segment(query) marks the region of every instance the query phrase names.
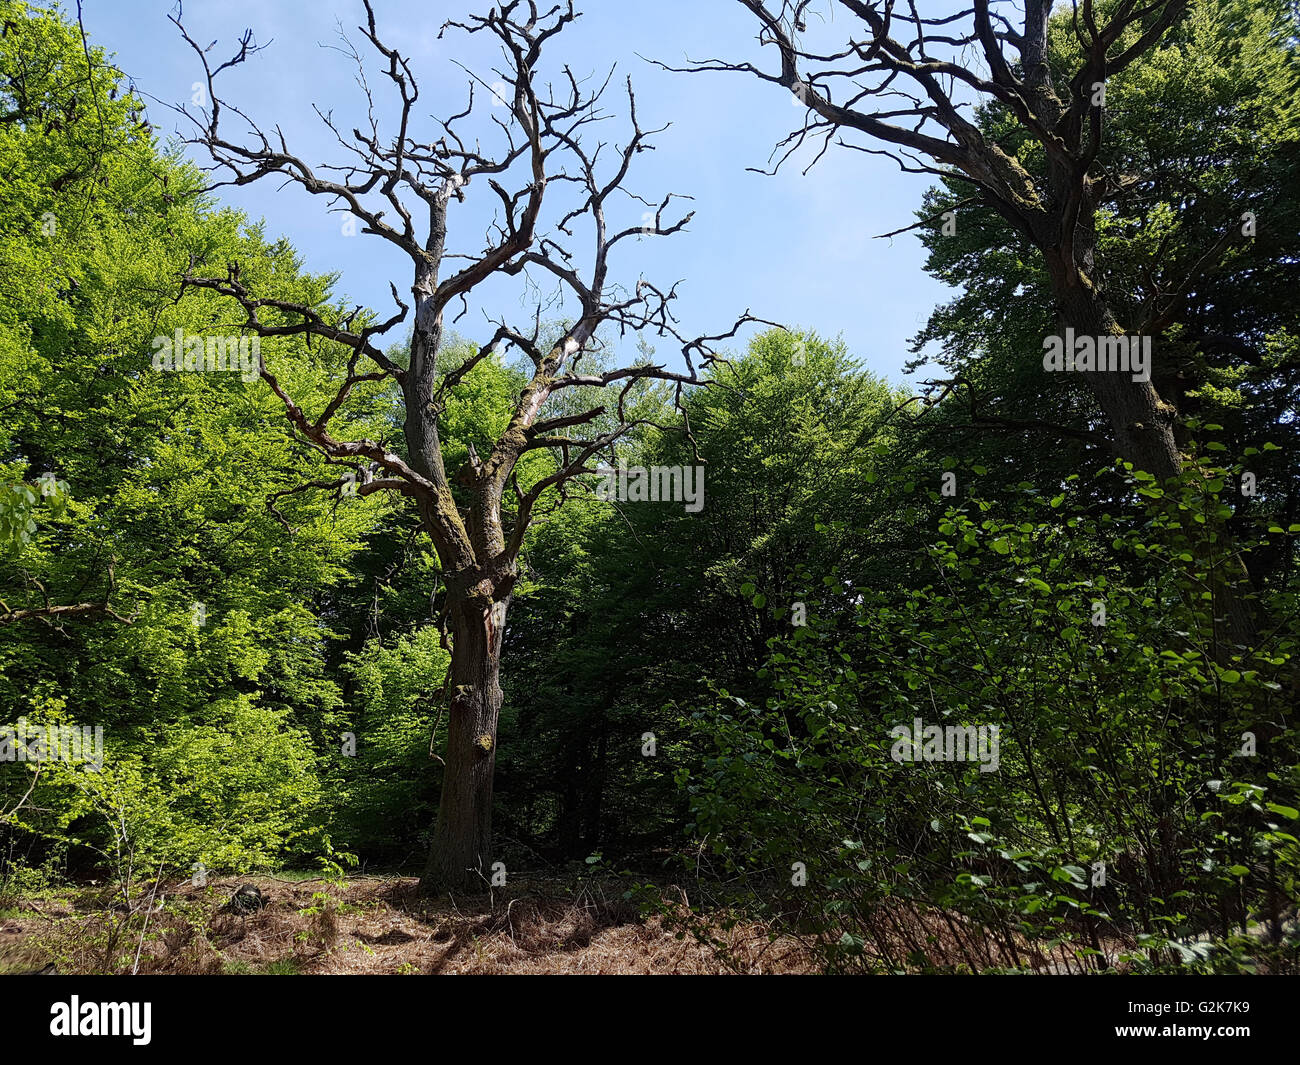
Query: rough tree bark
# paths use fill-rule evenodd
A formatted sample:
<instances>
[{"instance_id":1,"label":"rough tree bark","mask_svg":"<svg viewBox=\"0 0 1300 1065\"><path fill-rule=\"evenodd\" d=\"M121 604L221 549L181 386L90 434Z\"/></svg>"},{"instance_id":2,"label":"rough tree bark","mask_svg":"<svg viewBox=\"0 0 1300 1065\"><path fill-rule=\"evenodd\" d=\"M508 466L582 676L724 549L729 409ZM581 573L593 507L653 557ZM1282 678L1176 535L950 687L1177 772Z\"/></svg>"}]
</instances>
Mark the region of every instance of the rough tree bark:
<instances>
[{"instance_id":1,"label":"rough tree bark","mask_svg":"<svg viewBox=\"0 0 1300 1065\"><path fill-rule=\"evenodd\" d=\"M491 73L504 88L491 93L507 106L474 129L475 92L488 78L471 75L466 107L417 136L413 131L419 87L408 60L380 40L370 0L363 0L368 21L359 30L382 59L384 74L396 95L394 136L380 135L375 100L363 77L370 126L345 134L326 113L320 116L347 154L343 166L313 168L288 149L278 127L270 138L246 115L220 100L215 77L261 50L247 31L232 58L214 68L176 15L173 20L202 63L210 108L198 113L177 107L198 129L191 141L206 150L223 179L210 188L274 177L322 197L409 256L413 267L410 307L391 286L398 310L385 321L323 305L307 305L249 291L232 263L223 277L201 276L193 263L181 285L222 292L243 307L246 329L261 336L318 338L340 354L337 394L314 416L304 410L265 364L259 374L282 403L293 431L331 463L349 468L360 496L383 490L411 497L439 559L446 591L441 622L452 659L446 686L449 713L443 791L422 891L483 889L490 881L493 774L502 695L499 681L504 625L527 528L538 508L560 506L601 456L612 460L616 443L646 421L630 416L623 403L632 387L648 379L674 383L676 402L716 356L712 344L733 337L745 323L761 321L745 312L726 333L688 339L679 333L670 307L677 294L641 278L630 291L608 279L610 252L629 238L663 237L681 231L692 215L666 220L674 193L663 197L652 214L619 229L607 219L607 204L617 192L637 215L647 202L625 189L632 161L658 132L640 127L630 79L626 88L628 122L623 146L583 147L585 127L610 118L600 105L608 83L587 92L566 66L554 87L538 74L543 47L578 17L570 1L541 12L533 0L513 0L441 29L494 37L505 65ZM448 477L438 424L456 385L499 346L519 351L533 368L506 428L483 458L471 450L465 467ZM447 310L493 276L536 281L536 274L557 287L569 318L563 336L549 348L539 344L540 308L528 329L495 320L493 336L455 366L440 366ZM329 426L358 384L395 381L404 406L404 457L380 441L337 439ZM642 331L680 343L684 371L646 364L589 373L579 364L606 323L622 333ZM452 209L481 186L497 212L479 251L449 251ZM374 341L409 318L412 331L406 366L393 363ZM520 458L535 449L550 452L553 472L522 486L515 472ZM561 416L543 416L551 396L573 388L590 398ZM560 241L575 242L580 225L594 250L586 272ZM220 124L225 109L237 115L246 129L232 140ZM269 506L303 488L343 486L339 480L276 493ZM495 154L481 147L495 136Z\"/></svg>"},{"instance_id":2,"label":"rough tree bark","mask_svg":"<svg viewBox=\"0 0 1300 1065\"><path fill-rule=\"evenodd\" d=\"M424 879L430 885L463 885L466 870L474 870L485 876L490 869L492 804L498 721L503 699L499 676L507 599L495 599L487 588L448 606L454 612L451 624L453 652L449 683L450 711L442 796Z\"/></svg>"},{"instance_id":3,"label":"rough tree bark","mask_svg":"<svg viewBox=\"0 0 1300 1065\"><path fill-rule=\"evenodd\" d=\"M1128 373L1094 372L1083 375L1109 425L1115 454L1164 482L1180 473L1182 460L1174 433L1176 409L1161 397L1152 381L1134 381ZM1079 335L1112 336L1125 334L1105 299L1079 284L1080 274L1068 268L1053 270L1058 301L1057 321L1060 332L1070 327Z\"/></svg>"}]
</instances>

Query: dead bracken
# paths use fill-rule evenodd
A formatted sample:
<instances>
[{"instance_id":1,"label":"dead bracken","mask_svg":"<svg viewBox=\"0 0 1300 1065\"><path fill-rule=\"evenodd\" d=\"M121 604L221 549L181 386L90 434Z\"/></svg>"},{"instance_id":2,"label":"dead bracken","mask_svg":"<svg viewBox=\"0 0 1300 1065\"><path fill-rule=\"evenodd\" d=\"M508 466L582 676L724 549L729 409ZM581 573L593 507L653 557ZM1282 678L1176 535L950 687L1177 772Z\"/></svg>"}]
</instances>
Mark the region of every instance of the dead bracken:
<instances>
[{"instance_id":1,"label":"dead bracken","mask_svg":"<svg viewBox=\"0 0 1300 1065\"><path fill-rule=\"evenodd\" d=\"M729 945L731 968L708 945L675 930L657 915L644 920L619 891L592 886L576 892L557 882L520 882L490 898L420 899L414 878L355 877L342 884L317 880L290 881L252 876L239 881L215 880L202 889L185 882L167 890L168 906L154 917L141 952L139 974L714 974L737 971L759 974L816 972L816 961L794 937L769 938L767 929L755 923L713 932ZM130 972L139 934L121 937L121 957L105 963L102 946L112 915L97 908L75 919L79 902L76 888L0 924L0 973L31 972L56 959L59 973ZM256 892L263 905L245 914L222 900L241 897Z\"/></svg>"}]
</instances>

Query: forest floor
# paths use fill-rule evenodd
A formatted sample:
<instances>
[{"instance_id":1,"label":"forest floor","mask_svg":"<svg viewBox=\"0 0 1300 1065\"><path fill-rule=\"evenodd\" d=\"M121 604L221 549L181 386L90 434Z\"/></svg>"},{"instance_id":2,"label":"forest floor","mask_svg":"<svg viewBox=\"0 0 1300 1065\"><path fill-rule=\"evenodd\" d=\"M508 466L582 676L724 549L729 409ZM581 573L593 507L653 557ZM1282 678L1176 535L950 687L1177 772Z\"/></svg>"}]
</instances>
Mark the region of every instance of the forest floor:
<instances>
[{"instance_id":1,"label":"forest floor","mask_svg":"<svg viewBox=\"0 0 1300 1065\"><path fill-rule=\"evenodd\" d=\"M725 911L692 916L681 888L653 888L649 917L627 894L626 880L520 878L494 894L460 898L420 898L415 877L354 876L342 881L287 874L214 878L201 888L184 881L135 892L134 913L121 903L121 890L103 882L47 889L0 902L0 975L48 971L66 975L114 973L270 975L393 974L794 974L822 972L824 961L807 941L749 920L728 920ZM923 913L897 907L880 915L896 927L909 929L908 943L925 945L933 971L995 971L1003 962L977 927L961 929L960 918L930 909ZM1016 937L1016 971L1060 975L1092 969L1082 943L1029 944ZM237 888L252 885L260 891L266 906L244 916L231 911L230 901ZM1099 947L1113 971L1128 971L1118 956L1134 944L1103 935ZM1289 948L1285 965L1272 971L1296 972L1295 948ZM892 949L906 957L901 941Z\"/></svg>"},{"instance_id":2,"label":"forest floor","mask_svg":"<svg viewBox=\"0 0 1300 1065\"><path fill-rule=\"evenodd\" d=\"M494 895L461 900L419 899L414 878L350 878L344 882L249 876L236 879L214 879L201 889L186 882L172 886L141 936L144 908L129 920L124 906L113 906L111 889L96 885L51 891L0 911L0 973L35 972L53 963L56 973L225 974L630 974L796 973L817 971L815 960L797 939L770 936L762 927L742 924L710 932L726 943L732 964L725 964L710 946L670 928L662 916L641 917L637 905L623 898L623 886L524 881ZM254 883L267 901L265 908L244 917L228 911L227 904L237 886Z\"/></svg>"}]
</instances>

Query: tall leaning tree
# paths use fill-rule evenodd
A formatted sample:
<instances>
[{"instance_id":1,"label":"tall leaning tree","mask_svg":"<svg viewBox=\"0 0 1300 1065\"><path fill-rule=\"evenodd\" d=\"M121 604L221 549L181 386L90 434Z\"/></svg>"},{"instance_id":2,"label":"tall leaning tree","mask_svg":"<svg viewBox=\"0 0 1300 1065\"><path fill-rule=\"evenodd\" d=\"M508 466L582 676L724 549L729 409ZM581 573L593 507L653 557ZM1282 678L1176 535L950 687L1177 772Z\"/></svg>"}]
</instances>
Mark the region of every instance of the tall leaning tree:
<instances>
[{"instance_id":1,"label":"tall leaning tree","mask_svg":"<svg viewBox=\"0 0 1300 1065\"><path fill-rule=\"evenodd\" d=\"M370 0L365 0L366 24L358 28L379 56L393 99L391 132L383 133L363 69L359 78L368 117L365 127L341 132L331 114L320 114L344 153L341 164L312 166L291 151L278 127L269 134L218 94L216 80L260 49L247 31L230 59L215 66L178 17L173 20L204 66L205 106L179 108L197 127L190 141L211 156L212 188L271 179L296 185L356 219L361 233L387 241L410 258L410 304L391 283L396 310L386 321L288 301L251 290L231 263L224 276L200 276L192 267L181 285L218 291L242 307L241 327L261 337L304 335L339 353L336 395L318 411L304 410L263 363L259 374L282 403L293 432L328 461L349 469L332 488L355 483L357 495L393 491L411 499L440 562L445 595L442 623L451 654L444 781L432 845L420 888L427 893L485 887L491 863L491 820L503 633L527 528L536 514L560 504L620 439L644 423L625 401L640 381L671 382L678 403L716 356L713 346L755 319L744 313L727 333L687 339L672 312L677 286L619 285L609 275L611 253L636 237L664 237L682 230L692 215L669 219L674 193L652 202L625 188L633 161L663 129L642 129L630 80L626 83L627 125L623 144L588 143L592 127L611 118L600 102L611 79L591 89L565 65L551 83L538 70L544 48L578 17L569 1L540 12L535 1L515 0L443 26L441 31L494 37L503 60L492 85L471 73L466 97L450 115L417 132L419 87L408 58L380 40ZM463 470L447 470L438 425L459 381L497 349L520 351L532 368L505 428L484 455L472 448ZM540 308L526 327L490 319L491 337L449 360L448 315L489 279L514 278L526 297L553 285L571 317L553 345L541 342ZM330 422L360 384L393 381L400 396L404 449L333 435ZM643 362L611 369L582 366L601 328L667 338L681 349L683 369ZM453 220L477 189L493 208L482 246L452 243ZM516 471L522 456L540 449L553 456L549 473L522 487ZM405 323L410 327L409 353L395 362L376 341ZM618 212L636 221L620 228L612 219ZM485 132L499 143L491 153L481 142Z\"/></svg>"},{"instance_id":2,"label":"tall leaning tree","mask_svg":"<svg viewBox=\"0 0 1300 1065\"><path fill-rule=\"evenodd\" d=\"M786 158L804 143L821 141L822 152L837 133L843 146L893 158L904 170L964 181L973 197L1004 217L1040 256L1050 277L1060 324L1081 335L1150 334L1159 332L1192 278L1168 290L1142 321L1117 322L1097 257L1097 213L1130 177L1107 174L1096 163L1105 129L1103 86L1155 45L1183 13L1187 0L1081 0L1064 13L1079 41L1081 59L1072 71L1053 70L1047 39L1055 0L1027 0L1014 4L982 0L925 18L916 4L883 0L836 0L828 7L847 17L848 33L815 0L784 0L777 6L758 0L738 0L758 21L760 45L774 52L772 69L720 59L694 63L686 69L740 71L786 89L807 108L807 120L781 144ZM1174 409L1150 382L1135 382L1122 372L1085 374L1107 420L1116 454L1163 479L1178 473L1180 458L1173 431ZM982 131L972 108L997 104L1017 119L1015 144L1000 144ZM1200 268L1206 268L1241 234L1241 220L1225 218L1222 239L1206 249ZM1028 138L1039 151L1027 152L1020 147Z\"/></svg>"},{"instance_id":3,"label":"tall leaning tree","mask_svg":"<svg viewBox=\"0 0 1300 1065\"><path fill-rule=\"evenodd\" d=\"M1221 231L1182 278L1160 279L1137 319L1121 321L1108 291L1107 265L1098 258L1098 218L1110 200L1143 175L1109 173L1098 161L1107 128L1104 86L1155 47L1184 14L1189 0L1077 0L1053 15L1054 0L974 0L925 17L919 4L882 0L780 0L736 0L757 20L759 51L773 55L769 68L725 59L698 61L677 70L738 72L781 87L804 106L805 121L777 146L778 167L805 143L825 153L835 139L839 146L888 157L908 172L932 175L967 186L971 198L1006 218L1045 267L1059 329L1073 328L1077 336L1155 336L1174 322L1189 287L1247 233L1240 213L1223 218ZM1128 372L1083 372L1106 422L1102 432L1116 456L1164 481L1181 470L1173 396L1162 395L1153 380L1134 381ZM1221 601L1233 643L1250 643L1254 624L1240 594L1224 584ZM1076 61L1062 60L1049 46L1049 35L1059 19L1077 42ZM979 122L979 108L998 108L1012 117L1001 143ZM1242 213L1254 205L1243 189Z\"/></svg>"}]
</instances>

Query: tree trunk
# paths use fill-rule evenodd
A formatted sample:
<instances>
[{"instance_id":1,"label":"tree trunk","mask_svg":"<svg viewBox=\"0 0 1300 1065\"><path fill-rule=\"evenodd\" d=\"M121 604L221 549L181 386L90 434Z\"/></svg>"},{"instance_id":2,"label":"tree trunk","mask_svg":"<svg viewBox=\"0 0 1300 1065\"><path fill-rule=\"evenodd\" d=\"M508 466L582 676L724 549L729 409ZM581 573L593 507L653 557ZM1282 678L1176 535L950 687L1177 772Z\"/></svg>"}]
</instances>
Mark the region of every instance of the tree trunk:
<instances>
[{"instance_id":1,"label":"tree trunk","mask_svg":"<svg viewBox=\"0 0 1300 1065\"><path fill-rule=\"evenodd\" d=\"M1084 374L1113 433L1113 447L1117 457L1154 476L1161 485L1182 471L1182 458L1175 432L1176 409L1162 399L1152 380L1135 382L1128 372L1101 371ZM1241 560L1227 556L1212 579L1213 613L1216 623L1213 635L1214 653L1221 661L1227 661L1239 646L1253 646L1258 628L1249 603L1250 581ZM1077 334L1101 337L1123 333L1105 301L1074 284L1058 295L1058 321L1062 329L1071 325Z\"/></svg>"},{"instance_id":2,"label":"tree trunk","mask_svg":"<svg viewBox=\"0 0 1300 1065\"><path fill-rule=\"evenodd\" d=\"M1152 381L1133 381L1130 373L1102 371L1084 375L1113 433L1113 446L1117 456L1133 464L1135 468L1154 475L1161 484L1181 471L1182 462L1174 430L1176 411L1160 397ZM1058 322L1063 334L1066 327L1072 327L1078 335L1101 337L1124 334L1103 299L1074 282L1063 287L1058 283Z\"/></svg>"},{"instance_id":3,"label":"tree trunk","mask_svg":"<svg viewBox=\"0 0 1300 1065\"><path fill-rule=\"evenodd\" d=\"M589 853L598 849L600 845L601 816L607 767L609 723L608 717L602 711L600 718L600 729L594 762L584 803L583 820L584 847Z\"/></svg>"},{"instance_id":4,"label":"tree trunk","mask_svg":"<svg viewBox=\"0 0 1300 1065\"><path fill-rule=\"evenodd\" d=\"M1127 374L1110 372L1087 373L1088 383L1113 430L1115 453L1138 469L1154 475L1161 484L1179 473L1182 466L1181 457L1174 434L1174 410L1162 400L1152 382L1134 382Z\"/></svg>"},{"instance_id":5,"label":"tree trunk","mask_svg":"<svg viewBox=\"0 0 1300 1065\"><path fill-rule=\"evenodd\" d=\"M502 700L499 670L507 600L494 601L480 590L466 596L457 595L449 586L448 622L453 641L449 685L449 721L442 794L433 840L420 889L425 895L447 891L487 891L491 882L491 820L497 729Z\"/></svg>"}]
</instances>

